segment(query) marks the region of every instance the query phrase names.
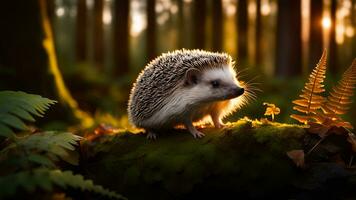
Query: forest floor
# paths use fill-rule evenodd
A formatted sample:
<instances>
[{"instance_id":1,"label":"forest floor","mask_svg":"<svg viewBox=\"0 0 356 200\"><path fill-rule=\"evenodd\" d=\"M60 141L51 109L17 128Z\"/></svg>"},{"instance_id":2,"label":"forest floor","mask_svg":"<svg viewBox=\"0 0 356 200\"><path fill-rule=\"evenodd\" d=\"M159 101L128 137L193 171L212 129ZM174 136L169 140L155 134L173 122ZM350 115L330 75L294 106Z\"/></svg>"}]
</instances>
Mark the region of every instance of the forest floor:
<instances>
[{"instance_id":1,"label":"forest floor","mask_svg":"<svg viewBox=\"0 0 356 200\"><path fill-rule=\"evenodd\" d=\"M275 198L312 199L325 197L333 199L342 199L355 198L356 172L351 146L344 135L332 134L321 141L318 135L310 134L305 126L270 122L264 119L260 121L245 118L229 124L224 129L206 128L200 130L206 134L205 138L195 139L184 130L173 130L160 135L156 141L147 140L143 132L135 133L128 131L121 131L115 134L100 134L90 137L81 144L81 155L80 169L87 177L102 185L122 194L130 199L172 199L213 198L232 197L248 199ZM288 157L287 152L298 149L303 150L306 154L294 160L299 167Z\"/></svg>"}]
</instances>

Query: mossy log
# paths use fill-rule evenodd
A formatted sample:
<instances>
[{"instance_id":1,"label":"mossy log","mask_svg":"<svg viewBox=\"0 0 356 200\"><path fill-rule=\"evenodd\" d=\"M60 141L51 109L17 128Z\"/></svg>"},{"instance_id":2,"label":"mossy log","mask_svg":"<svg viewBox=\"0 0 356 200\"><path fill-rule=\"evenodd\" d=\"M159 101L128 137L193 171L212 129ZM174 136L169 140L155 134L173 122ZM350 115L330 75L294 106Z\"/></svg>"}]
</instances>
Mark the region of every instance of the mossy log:
<instances>
[{"instance_id":1,"label":"mossy log","mask_svg":"<svg viewBox=\"0 0 356 200\"><path fill-rule=\"evenodd\" d=\"M354 184L356 179L348 171L334 163L317 163L306 169L300 169L287 157L286 152L295 149L303 149L306 137L306 131L302 126L269 122L265 120L262 122L243 119L233 123L229 123L224 129L207 128L200 130L207 135L201 139L195 139L184 130L173 130L169 133L159 135L156 141L148 141L143 133L133 134L127 131L116 135L105 135L95 139L82 142L82 155L81 167L88 177L105 186L117 191L130 199L171 199L216 198L220 199L226 197L249 199L264 198L270 197L303 199L304 195L311 198L326 195L332 190L320 194L320 189L326 189L323 184L329 180L347 177L347 181L343 179L344 186ZM332 194L337 196L340 192L334 190Z\"/></svg>"}]
</instances>

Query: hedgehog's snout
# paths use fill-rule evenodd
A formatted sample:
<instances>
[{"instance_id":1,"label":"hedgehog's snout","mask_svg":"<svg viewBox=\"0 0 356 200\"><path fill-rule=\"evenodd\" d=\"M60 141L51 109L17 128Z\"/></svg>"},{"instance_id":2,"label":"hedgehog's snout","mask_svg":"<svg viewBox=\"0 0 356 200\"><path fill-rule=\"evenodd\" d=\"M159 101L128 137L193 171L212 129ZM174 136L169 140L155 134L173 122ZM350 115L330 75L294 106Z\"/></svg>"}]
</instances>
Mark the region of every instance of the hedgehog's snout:
<instances>
[{"instance_id":1,"label":"hedgehog's snout","mask_svg":"<svg viewBox=\"0 0 356 200\"><path fill-rule=\"evenodd\" d=\"M233 88L231 88L230 91L230 98L234 98L239 96L243 94L245 90L243 89L245 88L235 87Z\"/></svg>"},{"instance_id":2,"label":"hedgehog's snout","mask_svg":"<svg viewBox=\"0 0 356 200\"><path fill-rule=\"evenodd\" d=\"M244 92L244 88L240 88L238 87L233 90L235 90L234 93L238 96L242 95Z\"/></svg>"}]
</instances>

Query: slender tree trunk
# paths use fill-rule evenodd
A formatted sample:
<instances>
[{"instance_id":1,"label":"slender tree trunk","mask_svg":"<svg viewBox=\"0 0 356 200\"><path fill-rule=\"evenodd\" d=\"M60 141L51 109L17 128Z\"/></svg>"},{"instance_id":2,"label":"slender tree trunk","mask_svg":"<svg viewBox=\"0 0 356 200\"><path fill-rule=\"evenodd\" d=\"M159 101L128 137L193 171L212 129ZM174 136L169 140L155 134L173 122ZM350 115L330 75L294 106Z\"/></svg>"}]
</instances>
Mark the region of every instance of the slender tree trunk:
<instances>
[{"instance_id":1,"label":"slender tree trunk","mask_svg":"<svg viewBox=\"0 0 356 200\"><path fill-rule=\"evenodd\" d=\"M20 3L13 1L7 1L1 2L0 11L0 25L1 29L0 34L1 39L0 46L0 89L15 90L19 90L44 95L51 98L55 97L55 88L53 80L51 76L48 76L48 67L47 63L48 59L45 51L42 45L42 41L44 36L42 28L40 10L39 5L37 0L27 0Z\"/></svg>"},{"instance_id":2,"label":"slender tree trunk","mask_svg":"<svg viewBox=\"0 0 356 200\"><path fill-rule=\"evenodd\" d=\"M114 2L114 8L115 6L114 12L115 16L114 17L114 53L115 61L114 68L115 66L114 73L116 77L127 74L129 70L129 0L118 0Z\"/></svg>"},{"instance_id":3,"label":"slender tree trunk","mask_svg":"<svg viewBox=\"0 0 356 200\"><path fill-rule=\"evenodd\" d=\"M146 9L147 15L147 49L148 59L150 60L156 57L157 56L156 37L156 16L155 9L156 1L154 0L147 0L147 11Z\"/></svg>"},{"instance_id":4,"label":"slender tree trunk","mask_svg":"<svg viewBox=\"0 0 356 200\"><path fill-rule=\"evenodd\" d=\"M318 61L323 50L323 39L321 22L322 18L323 0L311 0L310 24L310 31L309 54L310 52L309 59L309 69L312 70L315 66L315 65Z\"/></svg>"},{"instance_id":5,"label":"slender tree trunk","mask_svg":"<svg viewBox=\"0 0 356 200\"><path fill-rule=\"evenodd\" d=\"M184 4L183 0L177 0L178 8L178 48L183 48L184 46L185 37L184 32Z\"/></svg>"},{"instance_id":6,"label":"slender tree trunk","mask_svg":"<svg viewBox=\"0 0 356 200\"><path fill-rule=\"evenodd\" d=\"M213 51L222 51L223 41L223 28L224 30L223 21L223 15L222 0L215 0L213 1L212 18L212 38L213 42L212 47Z\"/></svg>"},{"instance_id":7,"label":"slender tree trunk","mask_svg":"<svg viewBox=\"0 0 356 200\"><path fill-rule=\"evenodd\" d=\"M247 42L248 34L247 36L248 26L248 21L247 4L247 0L239 0L238 3L237 19L238 25L237 24L238 32L238 58L241 60L247 60Z\"/></svg>"},{"instance_id":8,"label":"slender tree trunk","mask_svg":"<svg viewBox=\"0 0 356 200\"><path fill-rule=\"evenodd\" d=\"M333 74L337 73L337 46L335 38L335 31L336 25L335 27L336 20L336 16L337 0L331 0L331 16L332 26L330 29L330 38L329 59L330 57L329 66L330 70L332 73Z\"/></svg>"},{"instance_id":9,"label":"slender tree trunk","mask_svg":"<svg viewBox=\"0 0 356 200\"><path fill-rule=\"evenodd\" d=\"M261 33L262 27L261 4L261 0L256 0L256 31L255 35L256 39L256 48L255 46L256 54L256 63L257 67L261 67L262 57L261 52L262 54L261 47Z\"/></svg>"},{"instance_id":10,"label":"slender tree trunk","mask_svg":"<svg viewBox=\"0 0 356 200\"><path fill-rule=\"evenodd\" d=\"M42 122L48 119L62 120L67 122L80 121L85 114L79 109L77 104L66 87L57 62L50 18L48 15L48 6L45 0L27 0L22 2L10 1L3 1L0 7L0 26L2 29L0 36L3 39L0 44L0 90L21 90L29 93L38 94L59 101L59 103L54 106L46 113L46 117L41 120Z\"/></svg>"},{"instance_id":11,"label":"slender tree trunk","mask_svg":"<svg viewBox=\"0 0 356 200\"><path fill-rule=\"evenodd\" d=\"M87 34L86 36L87 24L87 20L86 15L87 17L86 8L86 0L78 0L77 4L77 8L76 35L76 60L79 61L85 61L87 57L86 55L87 55L86 49L87 47L86 42Z\"/></svg>"},{"instance_id":12,"label":"slender tree trunk","mask_svg":"<svg viewBox=\"0 0 356 200\"><path fill-rule=\"evenodd\" d=\"M355 57L356 53L356 40L355 36L354 36L351 42L352 42L352 55L354 55ZM351 12L352 26L353 24L354 30L355 32L356 30L355 31L356 24L356 12ZM356 5L356 0L352 0L352 5Z\"/></svg>"},{"instance_id":13,"label":"slender tree trunk","mask_svg":"<svg viewBox=\"0 0 356 200\"><path fill-rule=\"evenodd\" d=\"M204 49L205 45L206 33L205 35L206 23L206 1L204 0L196 0L192 3L194 3L194 26L193 31L194 29L194 46L195 48Z\"/></svg>"},{"instance_id":14,"label":"slender tree trunk","mask_svg":"<svg viewBox=\"0 0 356 200\"><path fill-rule=\"evenodd\" d=\"M104 55L104 48L103 44L104 39L103 34L103 0L95 0L94 3L94 17L95 21L94 26L94 57L95 65L100 69L104 68L103 67Z\"/></svg>"},{"instance_id":15,"label":"slender tree trunk","mask_svg":"<svg viewBox=\"0 0 356 200\"><path fill-rule=\"evenodd\" d=\"M279 76L291 76L300 74L302 70L301 65L301 4L300 0L292 0L294 1L286 0L278 0L278 5L277 28L277 36L276 69L276 74Z\"/></svg>"}]
</instances>

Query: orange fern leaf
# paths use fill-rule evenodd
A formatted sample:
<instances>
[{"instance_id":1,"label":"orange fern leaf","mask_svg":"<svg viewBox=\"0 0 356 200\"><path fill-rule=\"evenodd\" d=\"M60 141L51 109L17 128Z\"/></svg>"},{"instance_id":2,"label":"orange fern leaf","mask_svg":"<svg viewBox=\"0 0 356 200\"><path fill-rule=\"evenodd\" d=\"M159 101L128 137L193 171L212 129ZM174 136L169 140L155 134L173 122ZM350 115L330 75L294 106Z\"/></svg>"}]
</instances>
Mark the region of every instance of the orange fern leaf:
<instances>
[{"instance_id":1,"label":"orange fern leaf","mask_svg":"<svg viewBox=\"0 0 356 200\"><path fill-rule=\"evenodd\" d=\"M303 123L307 123L317 111L324 103L326 101L324 97L319 95L325 91L323 83L325 78L326 68L326 61L327 55L325 48L318 63L310 75L308 81L305 85L301 95L298 96L302 98L293 101L294 105L293 109L305 114L301 115L294 114L290 116L290 117L295 119Z\"/></svg>"},{"instance_id":2,"label":"orange fern leaf","mask_svg":"<svg viewBox=\"0 0 356 200\"><path fill-rule=\"evenodd\" d=\"M351 98L354 94L354 92L356 81L356 59L354 59L351 65L344 73L341 80L339 81L337 85L333 87L327 99L326 103L321 107L325 115L334 121L339 123L341 125L350 124L347 122L343 121L340 116L346 113L349 109L352 102ZM346 128L352 128L352 125L347 125Z\"/></svg>"}]
</instances>

